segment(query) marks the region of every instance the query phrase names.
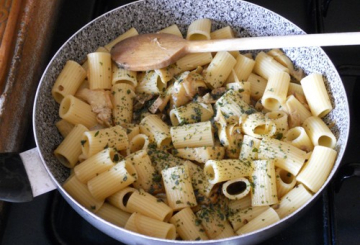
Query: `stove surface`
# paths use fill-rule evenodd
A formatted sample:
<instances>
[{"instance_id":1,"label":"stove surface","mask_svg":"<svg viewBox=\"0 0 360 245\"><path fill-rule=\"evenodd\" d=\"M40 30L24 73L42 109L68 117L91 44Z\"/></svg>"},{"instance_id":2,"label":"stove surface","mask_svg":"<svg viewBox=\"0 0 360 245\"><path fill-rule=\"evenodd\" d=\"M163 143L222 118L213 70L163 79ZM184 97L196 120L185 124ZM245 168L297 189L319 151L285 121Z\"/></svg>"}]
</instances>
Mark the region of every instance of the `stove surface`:
<instances>
[{"instance_id":1,"label":"stove surface","mask_svg":"<svg viewBox=\"0 0 360 245\"><path fill-rule=\"evenodd\" d=\"M57 191L54 191L36 198L31 202L27 203L11 204L5 229L1 244L5 245L40 244L44 245L57 244L87 244L91 245L102 244L121 244L94 228L71 209ZM260 245L283 244L305 244L309 245L328 244L336 244L351 245L360 243L360 182L360 178L354 178L345 180L338 194L334 190L333 181L308 212L286 229ZM360 25L359 4L358 0L335 1L327 0L298 0L294 1L272 0L252 0L249 1L274 11L293 22L308 33L357 31ZM358 152L358 144L360 137L360 132L357 127L360 123L359 109L360 101L360 46L336 47L324 49L338 69L343 81L348 96L351 118L350 138L346 152L343 158L342 165L353 162L360 162L360 156ZM80 0L76 1L64 0L60 10L61 15L56 28L51 49L51 55L76 31L92 19L107 11L131 1L113 0ZM29 131L24 150L29 149L35 146L32 133ZM326 16L318 14L322 9Z\"/></svg>"}]
</instances>

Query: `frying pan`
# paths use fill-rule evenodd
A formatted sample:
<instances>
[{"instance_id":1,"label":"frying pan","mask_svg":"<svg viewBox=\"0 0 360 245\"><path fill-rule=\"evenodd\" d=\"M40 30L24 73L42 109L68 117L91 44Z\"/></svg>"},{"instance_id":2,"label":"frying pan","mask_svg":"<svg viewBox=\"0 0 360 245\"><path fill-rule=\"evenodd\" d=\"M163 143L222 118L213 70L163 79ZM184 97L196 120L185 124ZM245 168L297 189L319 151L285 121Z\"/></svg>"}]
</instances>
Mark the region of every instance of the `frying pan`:
<instances>
[{"instance_id":1,"label":"frying pan","mask_svg":"<svg viewBox=\"0 0 360 245\"><path fill-rule=\"evenodd\" d=\"M51 96L51 89L66 61L70 59L80 62L86 58L86 54L92 52L107 43L132 27L136 28L139 33L148 33L155 32L172 24L176 23L184 34L191 21L201 18L208 18L212 20L214 30L229 25L233 28L238 37L305 34L300 28L273 12L256 5L241 0L216 0L202 1L180 0L143 0L120 7L101 16L88 24L76 33L62 46L49 63L41 79L35 98L33 118L34 132L37 148L29 155L36 155L42 162L48 174L58 190L66 200L80 215L94 226L110 236L127 244L256 244L275 234L293 222L311 206L334 175L339 165L345 150L348 139L350 121L347 97L341 80L333 64L323 50L318 47L296 48L287 48L283 49L287 56L294 62L295 66L303 69L307 75L316 72L322 74L325 78L325 82L334 110L324 118L325 123L332 124L331 130L337 138L337 143L335 149L338 153L337 160L328 178L320 190L304 206L285 218L274 224L262 229L245 235L214 241L170 241L150 237L131 232L118 227L100 218L82 206L65 192L61 185L66 180L70 173L54 156L53 152L63 139L54 124L60 119L58 113L59 106Z\"/></svg>"}]
</instances>

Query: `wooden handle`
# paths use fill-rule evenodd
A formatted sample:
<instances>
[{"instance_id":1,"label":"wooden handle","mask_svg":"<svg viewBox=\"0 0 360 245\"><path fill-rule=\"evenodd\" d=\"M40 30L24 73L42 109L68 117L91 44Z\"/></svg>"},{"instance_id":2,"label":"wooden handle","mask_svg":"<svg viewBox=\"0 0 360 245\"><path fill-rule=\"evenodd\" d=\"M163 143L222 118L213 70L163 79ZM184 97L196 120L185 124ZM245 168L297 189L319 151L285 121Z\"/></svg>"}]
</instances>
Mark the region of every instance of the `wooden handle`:
<instances>
[{"instance_id":1,"label":"wooden handle","mask_svg":"<svg viewBox=\"0 0 360 245\"><path fill-rule=\"evenodd\" d=\"M10 57L13 51L14 43L13 43L16 27L18 17L20 12L21 0L11 0L7 1L0 1L0 95L5 84L5 77L7 73L7 69L10 61L11 61Z\"/></svg>"},{"instance_id":2,"label":"wooden handle","mask_svg":"<svg viewBox=\"0 0 360 245\"><path fill-rule=\"evenodd\" d=\"M275 48L296 47L325 46L360 45L360 32L347 32L343 33L314 34L279 36L252 37L218 40L194 41L189 41L186 47L187 52L191 53L210 52L223 51L246 50L269 49Z\"/></svg>"}]
</instances>

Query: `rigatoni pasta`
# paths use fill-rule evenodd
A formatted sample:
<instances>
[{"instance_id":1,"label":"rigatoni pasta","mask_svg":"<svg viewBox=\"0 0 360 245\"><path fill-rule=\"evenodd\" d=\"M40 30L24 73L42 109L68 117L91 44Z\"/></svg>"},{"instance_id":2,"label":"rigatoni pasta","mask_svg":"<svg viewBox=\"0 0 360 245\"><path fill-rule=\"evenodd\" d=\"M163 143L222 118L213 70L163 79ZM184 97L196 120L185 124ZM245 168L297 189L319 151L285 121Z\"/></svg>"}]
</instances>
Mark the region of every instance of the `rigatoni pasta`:
<instances>
[{"instance_id":1,"label":"rigatoni pasta","mask_svg":"<svg viewBox=\"0 0 360 245\"><path fill-rule=\"evenodd\" d=\"M103 129L84 132L81 142L82 152L87 158L92 156L104 149L109 148L114 148L119 151L127 148L129 143L127 135L125 129L118 125L113 127Z\"/></svg>"},{"instance_id":2,"label":"rigatoni pasta","mask_svg":"<svg viewBox=\"0 0 360 245\"><path fill-rule=\"evenodd\" d=\"M86 208L92 211L93 212L97 212L101 207L104 203L104 199L98 199L94 197L93 197L91 193L87 187L87 185L79 181L74 174L73 174L68 177L68 178L62 185L65 190L65 191L69 193L69 195Z\"/></svg>"},{"instance_id":3,"label":"rigatoni pasta","mask_svg":"<svg viewBox=\"0 0 360 245\"><path fill-rule=\"evenodd\" d=\"M263 138L260 144L259 149L258 155L259 159L274 159L276 166L288 171L294 175L297 175L302 167L306 159L306 152L299 149L285 142L279 140L267 138Z\"/></svg>"},{"instance_id":4,"label":"rigatoni pasta","mask_svg":"<svg viewBox=\"0 0 360 245\"><path fill-rule=\"evenodd\" d=\"M328 114L332 109L332 107L329 96L326 90L322 75L317 73L314 73L307 76L300 81L304 91L304 94L308 102L310 108L313 115L321 118Z\"/></svg>"},{"instance_id":5,"label":"rigatoni pasta","mask_svg":"<svg viewBox=\"0 0 360 245\"><path fill-rule=\"evenodd\" d=\"M315 146L315 147L309 159L297 177L297 180L302 183L308 188L315 193L319 190L325 181L331 170L334 164L337 153L336 151L330 148L322 146Z\"/></svg>"},{"instance_id":6,"label":"rigatoni pasta","mask_svg":"<svg viewBox=\"0 0 360 245\"><path fill-rule=\"evenodd\" d=\"M68 95L62 100L60 105L59 116L63 119L74 125L79 124L81 124L90 129L96 125L97 124L96 115L92 110L90 105L83 101L77 98L72 95Z\"/></svg>"},{"instance_id":7,"label":"rigatoni pasta","mask_svg":"<svg viewBox=\"0 0 360 245\"><path fill-rule=\"evenodd\" d=\"M65 65L54 84L52 90L52 95L56 102L60 103L65 96L71 94L69 95L74 95L75 93L86 77L86 72L83 67L76 62L71 60L68 60Z\"/></svg>"},{"instance_id":8,"label":"rigatoni pasta","mask_svg":"<svg viewBox=\"0 0 360 245\"><path fill-rule=\"evenodd\" d=\"M274 223L298 209L312 197L312 192L316 192L323 186L336 158L336 152L332 149L336 144L335 136L319 116L313 116L312 102L307 98L305 86L288 82L302 78L300 69L295 68L286 55L278 50L257 53L224 52L191 54L166 67L154 70L133 72L118 67L109 59L109 51L116 41L112 41L104 47L89 55L86 63L89 81L82 81L77 91L65 95L60 105L60 115L62 119L56 126L65 138L62 145L71 145L61 152L69 157L76 148L82 150L69 158L69 166L73 173L64 184L64 189L80 203L110 222L135 232L164 239L176 239L176 230L182 239L194 240L221 239L254 231ZM189 39L202 39L231 38L235 35L229 26L210 32L211 22L208 18L194 22L188 33ZM77 129L81 123L85 126L77 138L68 142L70 128ZM158 31L183 36L175 24ZM117 40L138 34L134 28L120 36ZM310 75L302 81L317 80L318 75ZM319 174L320 165L323 170Z\"/></svg>"},{"instance_id":9,"label":"rigatoni pasta","mask_svg":"<svg viewBox=\"0 0 360 245\"><path fill-rule=\"evenodd\" d=\"M193 207L197 205L197 201L196 200L188 167L186 164L182 166L172 167L164 170L163 169L161 173L163 178L167 199L170 207L174 210L179 210L186 207Z\"/></svg>"},{"instance_id":10,"label":"rigatoni pasta","mask_svg":"<svg viewBox=\"0 0 360 245\"><path fill-rule=\"evenodd\" d=\"M262 105L267 109L272 111L275 110L279 110L286 100L289 85L290 81L290 77L288 73L284 72L275 72L277 73L273 73L268 77L268 81L262 98Z\"/></svg>"},{"instance_id":11,"label":"rigatoni pasta","mask_svg":"<svg viewBox=\"0 0 360 245\"><path fill-rule=\"evenodd\" d=\"M171 142L170 127L159 118L158 116L154 115L149 115L142 120L140 124L140 132L148 136L150 141L155 142L159 148L161 148L169 146Z\"/></svg>"},{"instance_id":12,"label":"rigatoni pasta","mask_svg":"<svg viewBox=\"0 0 360 245\"><path fill-rule=\"evenodd\" d=\"M100 200L108 197L126 187L133 183L136 179L135 180L136 174L135 169L131 168L131 166L126 164L124 160L111 167L108 171L104 172L89 180L87 183L91 195ZM134 175L135 172L135 177Z\"/></svg>"},{"instance_id":13,"label":"rigatoni pasta","mask_svg":"<svg viewBox=\"0 0 360 245\"><path fill-rule=\"evenodd\" d=\"M193 147L210 146L214 146L214 139L211 122L207 121L209 122L204 122L189 124L181 126L171 127L170 131L172 142L175 148Z\"/></svg>"},{"instance_id":14,"label":"rigatoni pasta","mask_svg":"<svg viewBox=\"0 0 360 245\"><path fill-rule=\"evenodd\" d=\"M78 124L74 126L74 127L61 143L55 150L54 153L58 160L65 166L69 168L73 168L78 161L78 159L81 153L81 145L77 142L81 141L83 133L87 131L88 129L84 126L80 124Z\"/></svg>"},{"instance_id":15,"label":"rigatoni pasta","mask_svg":"<svg viewBox=\"0 0 360 245\"><path fill-rule=\"evenodd\" d=\"M171 218L170 222L175 225L177 233L179 233L179 235L182 239L187 240L208 240L208 238L201 224L197 219L195 215L192 210L188 207L187 207L178 212Z\"/></svg>"},{"instance_id":16,"label":"rigatoni pasta","mask_svg":"<svg viewBox=\"0 0 360 245\"><path fill-rule=\"evenodd\" d=\"M327 147L334 148L336 143L336 139L334 134L333 134L325 123L318 117L313 116L306 119L303 124L304 129L314 145L326 146Z\"/></svg>"},{"instance_id":17,"label":"rigatoni pasta","mask_svg":"<svg viewBox=\"0 0 360 245\"><path fill-rule=\"evenodd\" d=\"M96 53L91 53L87 55L88 67L88 75L89 85L90 89L111 89L112 81L112 72L111 67L112 69L111 57L110 53L98 52L94 52Z\"/></svg>"},{"instance_id":18,"label":"rigatoni pasta","mask_svg":"<svg viewBox=\"0 0 360 245\"><path fill-rule=\"evenodd\" d=\"M252 162L252 166L253 170L250 176L250 179L252 183L252 193L251 191L252 199L252 206L266 206L278 203L276 184L275 169L275 165L274 160L257 160Z\"/></svg>"},{"instance_id":19,"label":"rigatoni pasta","mask_svg":"<svg viewBox=\"0 0 360 245\"><path fill-rule=\"evenodd\" d=\"M74 167L74 172L76 176L81 182L86 183L91 179L95 177L101 173L104 172L114 166L120 159L120 155L112 148L108 148L104 150L103 150L87 159Z\"/></svg>"},{"instance_id":20,"label":"rigatoni pasta","mask_svg":"<svg viewBox=\"0 0 360 245\"><path fill-rule=\"evenodd\" d=\"M148 217L135 212L130 217L127 222L125 226L125 229L149 236L165 239L172 239L172 240L176 238L176 229L174 225L154 219Z\"/></svg>"},{"instance_id":21,"label":"rigatoni pasta","mask_svg":"<svg viewBox=\"0 0 360 245\"><path fill-rule=\"evenodd\" d=\"M218 52L212 60L209 65L206 71L205 78L205 79L210 87L211 88L215 88L222 87L227 79L236 63L235 59L230 53L226 52Z\"/></svg>"},{"instance_id":22,"label":"rigatoni pasta","mask_svg":"<svg viewBox=\"0 0 360 245\"><path fill-rule=\"evenodd\" d=\"M128 219L130 218L131 214L124 211L115 207L110 204L105 202L102 206L96 213L97 215L107 221L116 225L120 227L125 227L125 225Z\"/></svg>"}]
</instances>

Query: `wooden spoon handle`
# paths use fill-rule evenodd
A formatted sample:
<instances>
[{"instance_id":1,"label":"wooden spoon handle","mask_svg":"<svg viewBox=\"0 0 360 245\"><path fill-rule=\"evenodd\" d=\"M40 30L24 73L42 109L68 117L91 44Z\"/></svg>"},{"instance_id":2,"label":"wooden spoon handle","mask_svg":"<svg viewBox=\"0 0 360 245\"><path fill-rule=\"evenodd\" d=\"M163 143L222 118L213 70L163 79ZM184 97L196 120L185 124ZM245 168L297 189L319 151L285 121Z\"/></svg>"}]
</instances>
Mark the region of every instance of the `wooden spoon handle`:
<instances>
[{"instance_id":1,"label":"wooden spoon handle","mask_svg":"<svg viewBox=\"0 0 360 245\"><path fill-rule=\"evenodd\" d=\"M251 37L231 39L196 41L190 41L186 46L186 51L189 53L212 52L223 51L246 50L269 49L275 48L298 47L323 46L332 46L355 45L360 45L360 32L345 32L343 33L312 34L299 35L277 36Z\"/></svg>"}]
</instances>

